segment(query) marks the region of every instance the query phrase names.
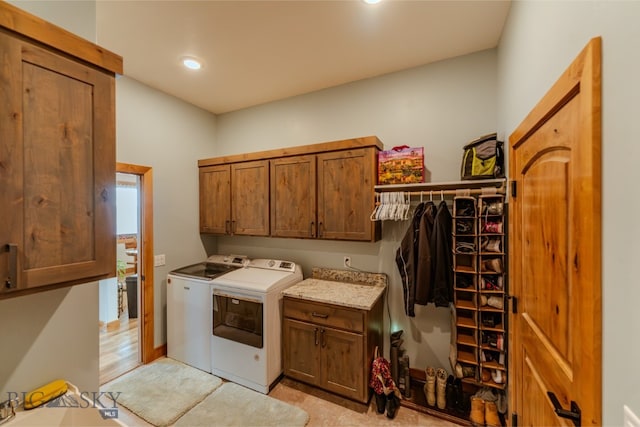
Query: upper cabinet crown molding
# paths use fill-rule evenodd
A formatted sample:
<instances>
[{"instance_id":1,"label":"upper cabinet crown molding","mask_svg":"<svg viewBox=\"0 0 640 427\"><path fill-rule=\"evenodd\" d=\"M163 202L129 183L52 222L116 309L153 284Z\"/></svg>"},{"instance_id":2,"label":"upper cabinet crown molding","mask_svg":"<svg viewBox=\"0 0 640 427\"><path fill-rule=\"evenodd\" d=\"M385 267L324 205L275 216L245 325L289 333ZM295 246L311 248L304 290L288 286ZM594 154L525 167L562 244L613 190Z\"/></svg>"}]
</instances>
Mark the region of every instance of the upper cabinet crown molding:
<instances>
[{"instance_id":1,"label":"upper cabinet crown molding","mask_svg":"<svg viewBox=\"0 0 640 427\"><path fill-rule=\"evenodd\" d=\"M123 62L122 57L72 33L8 3L0 0L0 27L6 29L55 49L115 74L123 74Z\"/></svg>"},{"instance_id":2,"label":"upper cabinet crown molding","mask_svg":"<svg viewBox=\"0 0 640 427\"><path fill-rule=\"evenodd\" d=\"M362 137L307 145L290 147L264 151L255 152L204 159L198 161L198 167L211 166L230 163L278 158L320 153L324 152L345 150L368 147L375 147L379 150L383 150L383 143L375 136Z\"/></svg>"}]
</instances>

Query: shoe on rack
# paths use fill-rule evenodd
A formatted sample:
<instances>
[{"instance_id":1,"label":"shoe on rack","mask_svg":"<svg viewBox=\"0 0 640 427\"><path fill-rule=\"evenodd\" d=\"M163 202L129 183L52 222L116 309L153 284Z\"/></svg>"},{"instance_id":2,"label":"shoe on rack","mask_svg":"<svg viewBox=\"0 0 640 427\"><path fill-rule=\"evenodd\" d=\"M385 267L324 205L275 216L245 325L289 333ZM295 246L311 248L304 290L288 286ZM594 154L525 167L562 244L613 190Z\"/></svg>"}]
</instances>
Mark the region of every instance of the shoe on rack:
<instances>
[{"instance_id":1,"label":"shoe on rack","mask_svg":"<svg viewBox=\"0 0 640 427\"><path fill-rule=\"evenodd\" d=\"M484 295L480 295L480 305L482 306L486 306L488 302L488 298Z\"/></svg>"},{"instance_id":2,"label":"shoe on rack","mask_svg":"<svg viewBox=\"0 0 640 427\"><path fill-rule=\"evenodd\" d=\"M469 419L473 426L485 426L485 402L481 398L475 397L471 397L471 410Z\"/></svg>"},{"instance_id":3,"label":"shoe on rack","mask_svg":"<svg viewBox=\"0 0 640 427\"><path fill-rule=\"evenodd\" d=\"M486 221L485 221L483 225L482 230L484 233L493 233L497 234L502 233L503 227L503 226L502 222Z\"/></svg>"},{"instance_id":4,"label":"shoe on rack","mask_svg":"<svg viewBox=\"0 0 640 427\"><path fill-rule=\"evenodd\" d=\"M492 379L492 374L490 370L486 368L483 368L482 371L481 375L481 379L483 382L487 382Z\"/></svg>"},{"instance_id":5,"label":"shoe on rack","mask_svg":"<svg viewBox=\"0 0 640 427\"><path fill-rule=\"evenodd\" d=\"M502 371L498 370L493 370L491 373L491 379L497 384L502 384L504 381L503 375Z\"/></svg>"},{"instance_id":6,"label":"shoe on rack","mask_svg":"<svg viewBox=\"0 0 640 427\"><path fill-rule=\"evenodd\" d=\"M482 261L482 271L485 272L502 273L502 264L501 259L497 258L493 258Z\"/></svg>"},{"instance_id":7,"label":"shoe on rack","mask_svg":"<svg viewBox=\"0 0 640 427\"><path fill-rule=\"evenodd\" d=\"M503 202L492 202L490 203L484 204L482 208L483 214L488 215L502 215L503 213L504 207Z\"/></svg>"},{"instance_id":8,"label":"shoe on rack","mask_svg":"<svg viewBox=\"0 0 640 427\"><path fill-rule=\"evenodd\" d=\"M501 423L499 417L497 407L495 402L485 401L485 425L488 427L501 427Z\"/></svg>"},{"instance_id":9,"label":"shoe on rack","mask_svg":"<svg viewBox=\"0 0 640 427\"><path fill-rule=\"evenodd\" d=\"M447 378L448 376L446 370L442 368L439 368L436 373L436 401L438 409L446 409L446 390Z\"/></svg>"},{"instance_id":10,"label":"shoe on rack","mask_svg":"<svg viewBox=\"0 0 640 427\"><path fill-rule=\"evenodd\" d=\"M487 300L486 304L494 308L499 309L503 309L504 305L503 306L504 302L502 297L497 296L493 295L495 296L490 296Z\"/></svg>"}]
</instances>

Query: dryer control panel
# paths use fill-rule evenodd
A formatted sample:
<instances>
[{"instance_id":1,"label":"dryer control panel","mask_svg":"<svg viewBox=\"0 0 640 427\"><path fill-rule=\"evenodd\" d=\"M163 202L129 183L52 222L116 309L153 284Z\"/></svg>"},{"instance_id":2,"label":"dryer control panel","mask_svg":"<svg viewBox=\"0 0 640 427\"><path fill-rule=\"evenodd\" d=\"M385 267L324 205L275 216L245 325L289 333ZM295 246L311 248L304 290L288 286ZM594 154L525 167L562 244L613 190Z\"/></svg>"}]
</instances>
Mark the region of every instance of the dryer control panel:
<instances>
[{"instance_id":1,"label":"dryer control panel","mask_svg":"<svg viewBox=\"0 0 640 427\"><path fill-rule=\"evenodd\" d=\"M267 259L253 259L247 266L251 267L290 272L295 272L296 268L296 264L294 262L281 260Z\"/></svg>"}]
</instances>

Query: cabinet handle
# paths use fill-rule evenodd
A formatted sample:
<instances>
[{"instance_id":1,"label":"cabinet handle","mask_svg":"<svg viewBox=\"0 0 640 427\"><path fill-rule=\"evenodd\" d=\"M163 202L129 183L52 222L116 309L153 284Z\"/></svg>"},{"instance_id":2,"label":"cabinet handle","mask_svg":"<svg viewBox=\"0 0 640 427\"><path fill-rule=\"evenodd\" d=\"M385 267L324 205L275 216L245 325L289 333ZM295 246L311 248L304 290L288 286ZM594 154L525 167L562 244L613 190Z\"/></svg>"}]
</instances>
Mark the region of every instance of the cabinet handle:
<instances>
[{"instance_id":1,"label":"cabinet handle","mask_svg":"<svg viewBox=\"0 0 640 427\"><path fill-rule=\"evenodd\" d=\"M325 334L325 330L323 329L321 331L321 335L322 347L323 349L326 345Z\"/></svg>"},{"instance_id":2,"label":"cabinet handle","mask_svg":"<svg viewBox=\"0 0 640 427\"><path fill-rule=\"evenodd\" d=\"M317 313L315 311L311 313L312 318L313 317L316 317L324 319L326 319L328 318L328 314Z\"/></svg>"},{"instance_id":3,"label":"cabinet handle","mask_svg":"<svg viewBox=\"0 0 640 427\"><path fill-rule=\"evenodd\" d=\"M230 222L231 221L227 220L225 222L225 234L230 234Z\"/></svg>"},{"instance_id":4,"label":"cabinet handle","mask_svg":"<svg viewBox=\"0 0 640 427\"><path fill-rule=\"evenodd\" d=\"M237 221L233 220L231 222L231 234L235 234L236 230L237 230L236 226L236 222Z\"/></svg>"},{"instance_id":5,"label":"cabinet handle","mask_svg":"<svg viewBox=\"0 0 640 427\"><path fill-rule=\"evenodd\" d=\"M311 221L310 226L310 237L314 237L315 235L315 222L313 221Z\"/></svg>"},{"instance_id":6,"label":"cabinet handle","mask_svg":"<svg viewBox=\"0 0 640 427\"><path fill-rule=\"evenodd\" d=\"M16 244L10 244L12 243L6 245L6 249L9 253L8 266L8 275L5 282L5 286L9 289L18 287L17 257L18 253L18 248Z\"/></svg>"},{"instance_id":7,"label":"cabinet handle","mask_svg":"<svg viewBox=\"0 0 640 427\"><path fill-rule=\"evenodd\" d=\"M317 346L319 342L318 341L318 328L314 328L314 341L316 346Z\"/></svg>"},{"instance_id":8,"label":"cabinet handle","mask_svg":"<svg viewBox=\"0 0 640 427\"><path fill-rule=\"evenodd\" d=\"M318 227L318 237L323 237L323 222L319 222Z\"/></svg>"}]
</instances>

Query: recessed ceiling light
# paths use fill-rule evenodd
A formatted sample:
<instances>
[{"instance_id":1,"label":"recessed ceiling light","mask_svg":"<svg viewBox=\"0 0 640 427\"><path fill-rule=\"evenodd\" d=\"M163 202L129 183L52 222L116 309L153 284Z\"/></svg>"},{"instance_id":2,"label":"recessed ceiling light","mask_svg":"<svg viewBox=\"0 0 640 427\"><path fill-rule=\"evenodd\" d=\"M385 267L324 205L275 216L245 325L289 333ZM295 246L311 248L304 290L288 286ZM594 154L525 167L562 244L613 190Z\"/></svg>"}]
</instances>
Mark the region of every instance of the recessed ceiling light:
<instances>
[{"instance_id":1,"label":"recessed ceiling light","mask_svg":"<svg viewBox=\"0 0 640 427\"><path fill-rule=\"evenodd\" d=\"M192 57L184 57L182 60L183 65L188 68L193 70L197 70L201 68L202 66L201 62L198 60Z\"/></svg>"},{"instance_id":2,"label":"recessed ceiling light","mask_svg":"<svg viewBox=\"0 0 640 427\"><path fill-rule=\"evenodd\" d=\"M365 3L370 4L376 4L380 2L382 0L363 0Z\"/></svg>"}]
</instances>

